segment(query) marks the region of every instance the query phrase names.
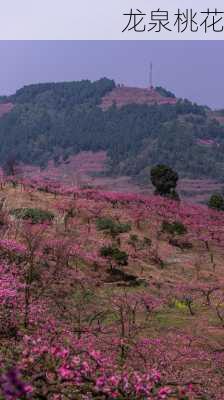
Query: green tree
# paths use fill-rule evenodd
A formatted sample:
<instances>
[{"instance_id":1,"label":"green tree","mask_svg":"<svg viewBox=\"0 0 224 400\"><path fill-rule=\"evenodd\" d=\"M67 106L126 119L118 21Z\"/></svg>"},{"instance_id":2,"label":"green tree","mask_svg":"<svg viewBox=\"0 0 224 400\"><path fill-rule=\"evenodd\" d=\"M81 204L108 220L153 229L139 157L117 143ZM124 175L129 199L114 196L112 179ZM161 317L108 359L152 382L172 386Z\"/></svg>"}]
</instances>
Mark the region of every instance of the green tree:
<instances>
[{"instance_id":1,"label":"green tree","mask_svg":"<svg viewBox=\"0 0 224 400\"><path fill-rule=\"evenodd\" d=\"M182 235L186 233L187 233L187 229L183 223L179 221L175 221L171 223L172 222L164 221L163 220L162 227L162 232L164 232L168 233L172 235Z\"/></svg>"},{"instance_id":2,"label":"green tree","mask_svg":"<svg viewBox=\"0 0 224 400\"><path fill-rule=\"evenodd\" d=\"M112 238L116 238L118 236L122 233L125 233L130 231L131 229L131 225L128 223L123 223L117 222L112 219L107 217L102 217L104 218L98 218L96 222L97 229L100 231L104 231L107 234L111 235Z\"/></svg>"},{"instance_id":3,"label":"green tree","mask_svg":"<svg viewBox=\"0 0 224 400\"><path fill-rule=\"evenodd\" d=\"M153 185L155 188L155 194L158 195L165 196L169 197L173 199L179 199L179 197L175 189L177 184L178 178L178 174L171 168L165 165L161 164L156 166L151 169L151 181Z\"/></svg>"},{"instance_id":4,"label":"green tree","mask_svg":"<svg viewBox=\"0 0 224 400\"><path fill-rule=\"evenodd\" d=\"M119 266L124 266L128 265L128 254L124 251L122 251L117 247L109 245L110 246L103 246L100 250L100 255L103 257L107 258L110 262L110 266L111 270L113 268L112 265L113 262Z\"/></svg>"},{"instance_id":5,"label":"green tree","mask_svg":"<svg viewBox=\"0 0 224 400\"><path fill-rule=\"evenodd\" d=\"M218 210L222 210L223 212L224 208L224 199L222 195L220 194L212 194L210 198L208 204L209 208L212 208Z\"/></svg>"}]
</instances>

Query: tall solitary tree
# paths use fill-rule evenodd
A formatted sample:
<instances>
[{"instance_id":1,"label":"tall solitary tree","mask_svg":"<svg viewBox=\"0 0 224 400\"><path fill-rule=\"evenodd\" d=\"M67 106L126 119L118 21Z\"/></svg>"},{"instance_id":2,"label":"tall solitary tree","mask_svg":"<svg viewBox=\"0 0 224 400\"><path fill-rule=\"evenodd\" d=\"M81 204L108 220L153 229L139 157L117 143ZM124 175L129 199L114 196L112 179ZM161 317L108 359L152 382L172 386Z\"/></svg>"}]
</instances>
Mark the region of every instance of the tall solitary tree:
<instances>
[{"instance_id":1,"label":"tall solitary tree","mask_svg":"<svg viewBox=\"0 0 224 400\"><path fill-rule=\"evenodd\" d=\"M179 197L176 191L176 186L179 178L177 172L176 172L171 168L165 165L159 164L151 169L151 181L152 183L155 188L155 194L158 195L169 197L173 199L179 199Z\"/></svg>"},{"instance_id":2,"label":"tall solitary tree","mask_svg":"<svg viewBox=\"0 0 224 400\"><path fill-rule=\"evenodd\" d=\"M218 193L214 194L212 194L209 200L208 204L209 208L211 208L221 211L219 210L224 211L224 199L222 195Z\"/></svg>"}]
</instances>

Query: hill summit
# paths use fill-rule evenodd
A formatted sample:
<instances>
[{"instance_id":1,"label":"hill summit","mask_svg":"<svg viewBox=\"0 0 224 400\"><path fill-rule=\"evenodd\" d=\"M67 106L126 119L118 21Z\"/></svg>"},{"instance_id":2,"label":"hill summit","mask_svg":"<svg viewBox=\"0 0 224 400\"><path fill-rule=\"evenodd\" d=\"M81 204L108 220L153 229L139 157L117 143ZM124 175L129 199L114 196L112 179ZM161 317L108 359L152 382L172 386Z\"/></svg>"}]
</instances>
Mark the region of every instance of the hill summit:
<instances>
[{"instance_id":1,"label":"hill summit","mask_svg":"<svg viewBox=\"0 0 224 400\"><path fill-rule=\"evenodd\" d=\"M176 104L178 100L174 97L170 97L168 92L164 90L164 94L160 93L159 88L146 88L130 87L122 85L118 85L110 92L105 95L102 100L101 107L103 110L107 110L114 104L119 108L120 108L126 105L133 104L143 104L150 105L157 104L161 105L166 104Z\"/></svg>"}]
</instances>

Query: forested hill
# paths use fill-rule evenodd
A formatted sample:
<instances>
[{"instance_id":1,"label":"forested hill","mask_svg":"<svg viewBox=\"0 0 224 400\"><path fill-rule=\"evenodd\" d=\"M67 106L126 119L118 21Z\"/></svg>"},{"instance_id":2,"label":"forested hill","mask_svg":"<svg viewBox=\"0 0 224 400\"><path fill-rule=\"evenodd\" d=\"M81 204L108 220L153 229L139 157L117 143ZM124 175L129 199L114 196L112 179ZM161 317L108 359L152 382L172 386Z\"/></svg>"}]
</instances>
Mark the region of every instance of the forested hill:
<instances>
[{"instance_id":1,"label":"forested hill","mask_svg":"<svg viewBox=\"0 0 224 400\"><path fill-rule=\"evenodd\" d=\"M0 163L2 164L12 155L25 163L32 163L44 165L51 159L58 161L78 152L88 150L96 151L106 150L109 157L109 172L115 174L123 174L142 177L147 174L149 167L157 163L165 163L176 169L181 176L197 178L201 177L222 179L224 170L224 127L216 120L211 118L211 114L206 107L199 106L187 100L174 100L173 94L161 88L155 89L160 96L172 98L171 104L128 104L121 107L116 107L116 101L107 109L102 109L103 99L114 90L116 86L113 80L104 78L92 83L87 80L76 82L38 84L26 86L11 96L1 96L0 101L0 107L3 111L0 120Z\"/></svg>"}]
</instances>

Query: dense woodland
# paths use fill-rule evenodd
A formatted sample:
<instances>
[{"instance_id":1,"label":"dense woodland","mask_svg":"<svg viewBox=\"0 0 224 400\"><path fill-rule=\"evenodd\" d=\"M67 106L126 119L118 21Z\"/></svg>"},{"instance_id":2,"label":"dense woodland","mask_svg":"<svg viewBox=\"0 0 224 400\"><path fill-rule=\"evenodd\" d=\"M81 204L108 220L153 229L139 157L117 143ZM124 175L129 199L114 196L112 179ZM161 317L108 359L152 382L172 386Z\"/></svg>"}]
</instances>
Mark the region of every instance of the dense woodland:
<instances>
[{"instance_id":1,"label":"dense woodland","mask_svg":"<svg viewBox=\"0 0 224 400\"><path fill-rule=\"evenodd\" d=\"M3 165L8 156L13 156L26 163L34 163L44 166L51 158L58 162L61 158L65 159L70 155L83 150L106 150L109 156L108 171L112 174L125 174L141 178L147 176L149 167L157 163L165 163L177 170L181 176L197 178L202 177L211 177L219 180L223 178L224 160L224 128L216 121L210 118L206 107L199 106L187 100L179 100L176 105L129 105L117 110L115 105L103 112L99 106L103 96L115 87L114 81L104 78L96 82L84 81L76 82L39 84L27 86L17 91L14 95L7 97L1 97L0 102L12 102L15 106L11 112L0 119L0 161ZM215 142L208 147L197 142L201 139L211 139ZM165 96L173 94L159 87L158 92Z\"/></svg>"}]
</instances>

